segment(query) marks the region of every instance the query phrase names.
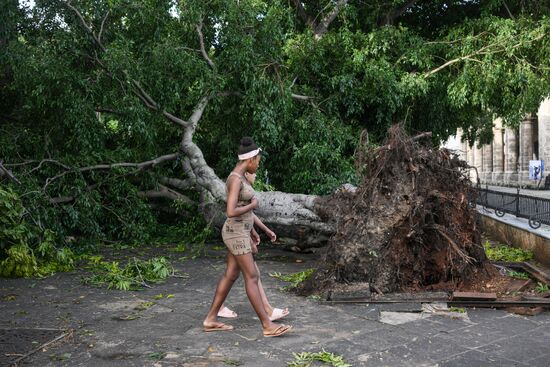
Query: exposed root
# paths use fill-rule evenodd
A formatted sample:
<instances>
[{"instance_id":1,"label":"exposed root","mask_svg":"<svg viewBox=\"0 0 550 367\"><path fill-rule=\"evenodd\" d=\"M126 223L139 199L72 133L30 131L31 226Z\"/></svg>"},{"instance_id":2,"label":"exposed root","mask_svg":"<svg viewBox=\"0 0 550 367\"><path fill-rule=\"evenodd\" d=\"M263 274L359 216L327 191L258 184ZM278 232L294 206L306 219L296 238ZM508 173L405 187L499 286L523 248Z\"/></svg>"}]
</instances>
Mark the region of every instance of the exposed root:
<instances>
[{"instance_id":1,"label":"exposed root","mask_svg":"<svg viewBox=\"0 0 550 367\"><path fill-rule=\"evenodd\" d=\"M330 241L318 270L302 288L303 293L328 289L342 283L367 282L375 289L388 292L409 288L420 288L444 282L459 282L473 272L478 273L486 259L482 246L475 212L469 204L475 197L476 193L469 179L469 166L454 153L446 149L435 149L430 145L421 145L422 139L428 137L428 132L414 137L408 136L399 124L390 128L384 146L368 149L364 144L356 150L356 166L363 179L356 192L340 192L327 199L327 207L333 208L325 214L336 221L337 231ZM361 137L361 142L366 144L367 136L364 132Z\"/></svg>"}]
</instances>

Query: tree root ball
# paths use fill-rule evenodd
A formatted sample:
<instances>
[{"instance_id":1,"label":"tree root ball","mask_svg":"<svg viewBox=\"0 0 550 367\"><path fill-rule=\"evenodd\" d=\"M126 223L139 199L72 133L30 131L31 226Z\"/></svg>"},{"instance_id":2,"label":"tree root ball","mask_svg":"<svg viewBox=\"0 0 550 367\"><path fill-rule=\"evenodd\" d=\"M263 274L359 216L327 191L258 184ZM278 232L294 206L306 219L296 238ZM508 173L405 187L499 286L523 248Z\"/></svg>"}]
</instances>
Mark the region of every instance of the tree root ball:
<instances>
[{"instance_id":1,"label":"tree root ball","mask_svg":"<svg viewBox=\"0 0 550 367\"><path fill-rule=\"evenodd\" d=\"M384 146L369 149L361 142L356 155L356 165L362 178L358 190L338 192L326 199L323 216L335 222L336 232L329 241L318 268L311 278L303 284L300 293L307 294L338 288L346 284L368 282L372 288L387 293L401 290L422 289L444 283L457 284L473 276L488 272L485 266L487 259L483 249L476 213L470 204L475 198L476 192L469 179L470 167L454 153L446 149L434 149L427 133L414 137L408 136L399 124L390 128Z\"/></svg>"}]
</instances>

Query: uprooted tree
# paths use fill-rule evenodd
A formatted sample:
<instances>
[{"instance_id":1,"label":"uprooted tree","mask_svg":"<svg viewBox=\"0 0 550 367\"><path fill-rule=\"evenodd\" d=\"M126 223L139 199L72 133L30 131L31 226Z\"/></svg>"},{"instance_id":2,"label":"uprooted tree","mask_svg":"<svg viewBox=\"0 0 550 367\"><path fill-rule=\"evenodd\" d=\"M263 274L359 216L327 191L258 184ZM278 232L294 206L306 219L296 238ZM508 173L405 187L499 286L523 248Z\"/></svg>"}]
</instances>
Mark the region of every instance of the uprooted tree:
<instances>
[{"instance_id":1,"label":"uprooted tree","mask_svg":"<svg viewBox=\"0 0 550 367\"><path fill-rule=\"evenodd\" d=\"M0 167L1 190L14 190L23 202L21 218L42 231L51 230L62 243L64 238L105 237L115 239L143 239L160 220L158 213L178 224L197 208L209 222L218 223L225 198L224 178L234 164L236 145L242 135L252 135L267 153L258 180L282 190L261 192L258 214L283 237L289 238L300 248L321 245L335 232L335 225L321 216L323 207L318 195L331 193L344 182L357 183L353 161L358 133L367 128L373 144L379 143L393 121L404 121L408 131L432 131L434 143L463 128L468 138L490 135L494 114L502 117L511 126L537 107L549 90L547 6L542 2L532 5L508 0L506 7L499 1L304 1L220 0L140 1L37 1L33 8L22 9L17 0L9 0L2 14L0 37L1 98ZM9 245L26 241L8 228L2 235Z\"/></svg>"},{"instance_id":2,"label":"uprooted tree","mask_svg":"<svg viewBox=\"0 0 550 367\"><path fill-rule=\"evenodd\" d=\"M320 263L320 267L301 289L306 292L336 289L359 283L366 284L379 291L386 292L407 289L417 289L440 283L456 284L477 276L484 271L486 257L481 242L476 213L471 204L477 194L470 181L470 167L455 154L446 149L436 149L419 141L426 133L412 138L405 134L400 125L390 128L385 144L375 149L361 150L357 157L357 165L364 177L356 190L342 191L326 199L325 217L336 223L336 233L331 239Z\"/></svg>"}]
</instances>

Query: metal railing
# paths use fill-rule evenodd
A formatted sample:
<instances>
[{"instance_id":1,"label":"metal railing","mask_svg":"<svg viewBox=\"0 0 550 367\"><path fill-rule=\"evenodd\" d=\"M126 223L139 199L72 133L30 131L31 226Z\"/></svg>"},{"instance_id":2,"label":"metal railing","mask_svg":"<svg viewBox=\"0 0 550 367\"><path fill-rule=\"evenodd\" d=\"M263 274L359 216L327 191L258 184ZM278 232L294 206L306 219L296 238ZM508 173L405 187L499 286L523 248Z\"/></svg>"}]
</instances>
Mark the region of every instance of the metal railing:
<instances>
[{"instance_id":1,"label":"metal railing","mask_svg":"<svg viewBox=\"0 0 550 367\"><path fill-rule=\"evenodd\" d=\"M520 189L518 188L516 194L492 190L488 189L488 187L484 188L479 187L476 203L486 209L488 208L493 209L496 215L501 217L506 213L514 215L518 217L527 219L531 228L536 229L540 227L542 223L550 225L550 199L547 199L520 194Z\"/></svg>"}]
</instances>

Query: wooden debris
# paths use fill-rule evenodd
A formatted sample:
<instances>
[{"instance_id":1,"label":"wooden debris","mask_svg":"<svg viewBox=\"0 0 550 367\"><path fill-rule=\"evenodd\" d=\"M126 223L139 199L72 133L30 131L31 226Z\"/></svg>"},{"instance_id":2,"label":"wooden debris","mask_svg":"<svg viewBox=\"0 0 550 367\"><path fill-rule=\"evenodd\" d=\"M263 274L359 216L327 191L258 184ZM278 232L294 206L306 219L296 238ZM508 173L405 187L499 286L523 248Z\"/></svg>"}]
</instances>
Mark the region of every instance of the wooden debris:
<instances>
[{"instance_id":1,"label":"wooden debris","mask_svg":"<svg viewBox=\"0 0 550 367\"><path fill-rule=\"evenodd\" d=\"M473 292L458 292L454 291L452 297L452 301L456 300L458 301L462 300L485 301L494 301L498 298L497 297L496 293Z\"/></svg>"},{"instance_id":2,"label":"wooden debris","mask_svg":"<svg viewBox=\"0 0 550 367\"><path fill-rule=\"evenodd\" d=\"M527 316L534 316L539 314L543 312L545 308L538 306L536 307L508 307L506 310L509 312L520 315Z\"/></svg>"}]
</instances>

